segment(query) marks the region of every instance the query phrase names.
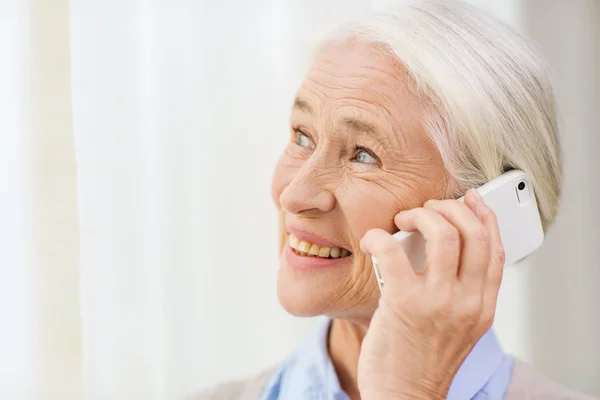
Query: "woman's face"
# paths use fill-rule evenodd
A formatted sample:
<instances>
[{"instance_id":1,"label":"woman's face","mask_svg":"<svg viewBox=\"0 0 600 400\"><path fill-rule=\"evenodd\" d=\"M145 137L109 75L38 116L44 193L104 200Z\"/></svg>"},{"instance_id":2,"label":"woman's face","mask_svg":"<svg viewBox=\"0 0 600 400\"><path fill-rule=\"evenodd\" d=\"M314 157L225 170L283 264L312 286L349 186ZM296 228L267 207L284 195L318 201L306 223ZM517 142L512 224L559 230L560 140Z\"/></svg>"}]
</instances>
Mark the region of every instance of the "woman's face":
<instances>
[{"instance_id":1,"label":"woman's face","mask_svg":"<svg viewBox=\"0 0 600 400\"><path fill-rule=\"evenodd\" d=\"M445 188L445 173L439 153L426 136L421 122L423 111L416 97L410 92L407 75L399 64L380 56L373 45L356 41L349 41L343 44L328 45L320 53L297 93L290 123L290 139L275 169L272 185L272 195L280 214L280 257L278 279L278 296L283 307L292 314L306 316L323 314L338 318L369 319L375 309L379 296L370 258L359 250L359 241L370 228L381 228L391 233L396 231L392 218L399 211L421 206L428 199L441 197Z\"/></svg>"}]
</instances>

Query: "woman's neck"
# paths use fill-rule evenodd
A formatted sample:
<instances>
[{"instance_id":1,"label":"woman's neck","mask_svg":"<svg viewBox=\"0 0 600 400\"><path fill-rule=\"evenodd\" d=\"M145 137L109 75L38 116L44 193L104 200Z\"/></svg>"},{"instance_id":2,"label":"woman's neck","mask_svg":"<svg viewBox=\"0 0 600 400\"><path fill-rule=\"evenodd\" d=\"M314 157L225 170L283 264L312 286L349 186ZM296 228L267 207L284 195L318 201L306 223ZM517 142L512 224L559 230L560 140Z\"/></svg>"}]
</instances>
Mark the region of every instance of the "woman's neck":
<instances>
[{"instance_id":1,"label":"woman's neck","mask_svg":"<svg viewBox=\"0 0 600 400\"><path fill-rule=\"evenodd\" d=\"M362 341L366 333L368 326L341 319L333 319L329 334L328 347L331 359L340 383L341 387L351 400L355 400L360 399L357 383L357 377L358 363Z\"/></svg>"}]
</instances>

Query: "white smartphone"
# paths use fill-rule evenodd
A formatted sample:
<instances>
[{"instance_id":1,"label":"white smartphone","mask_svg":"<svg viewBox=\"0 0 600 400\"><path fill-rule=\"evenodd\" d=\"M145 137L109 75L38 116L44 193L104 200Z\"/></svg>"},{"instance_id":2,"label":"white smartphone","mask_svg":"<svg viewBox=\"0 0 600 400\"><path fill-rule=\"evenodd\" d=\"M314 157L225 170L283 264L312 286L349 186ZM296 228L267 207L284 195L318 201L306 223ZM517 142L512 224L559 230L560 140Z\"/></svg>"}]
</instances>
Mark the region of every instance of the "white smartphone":
<instances>
[{"instance_id":1,"label":"white smartphone","mask_svg":"<svg viewBox=\"0 0 600 400\"><path fill-rule=\"evenodd\" d=\"M533 188L524 172L517 170L511 170L476 189L482 196L486 205L496 213L500 234L505 252L506 260L505 265L511 265L527 256L539 248L543 241L544 233ZM399 231L392 236L402 242L403 248L416 271L424 269L426 254L426 241L420 232L407 232ZM376 257L372 256L373 267L381 290L384 282L377 266ZM463 196L459 200L463 200Z\"/></svg>"}]
</instances>

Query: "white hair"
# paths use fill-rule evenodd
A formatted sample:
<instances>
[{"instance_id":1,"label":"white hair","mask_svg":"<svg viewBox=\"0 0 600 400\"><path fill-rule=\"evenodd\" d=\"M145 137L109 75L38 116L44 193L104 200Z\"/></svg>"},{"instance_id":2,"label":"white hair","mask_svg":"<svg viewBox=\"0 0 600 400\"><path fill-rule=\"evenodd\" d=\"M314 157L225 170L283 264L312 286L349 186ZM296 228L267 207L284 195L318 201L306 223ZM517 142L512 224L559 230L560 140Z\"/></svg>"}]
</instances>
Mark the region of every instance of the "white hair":
<instances>
[{"instance_id":1,"label":"white hair","mask_svg":"<svg viewBox=\"0 0 600 400\"><path fill-rule=\"evenodd\" d=\"M547 66L532 44L512 28L491 17L481 10L466 3L446 0L421 0L389 8L348 25L328 38L327 42L353 38L383 45L387 52L403 64L414 82L417 93L428 110L424 120L426 131L439 150L449 176L448 196L457 196L494 178L511 169L519 169L527 173L535 191L544 227L548 227L557 213L561 186L561 159L558 139L554 96Z\"/></svg>"}]
</instances>

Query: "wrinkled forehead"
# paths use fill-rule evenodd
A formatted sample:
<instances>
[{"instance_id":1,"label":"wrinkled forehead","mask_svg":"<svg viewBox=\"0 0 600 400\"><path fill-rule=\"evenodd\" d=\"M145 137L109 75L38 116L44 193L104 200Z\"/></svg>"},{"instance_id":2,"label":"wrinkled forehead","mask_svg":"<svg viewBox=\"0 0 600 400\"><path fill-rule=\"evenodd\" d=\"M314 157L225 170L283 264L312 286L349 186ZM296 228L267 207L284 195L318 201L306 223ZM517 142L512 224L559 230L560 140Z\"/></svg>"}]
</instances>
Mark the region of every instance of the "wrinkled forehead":
<instances>
[{"instance_id":1,"label":"wrinkled forehead","mask_svg":"<svg viewBox=\"0 0 600 400\"><path fill-rule=\"evenodd\" d=\"M331 43L324 46L317 52L311 67L298 92L295 107L301 111L311 113L313 117L334 118L348 119L349 114L357 114L363 119L375 119L374 123L383 123L398 127L410 125L418 122L421 107L419 100L413 89L412 81L403 65L380 46L362 41L348 40L349 41Z\"/></svg>"}]
</instances>

